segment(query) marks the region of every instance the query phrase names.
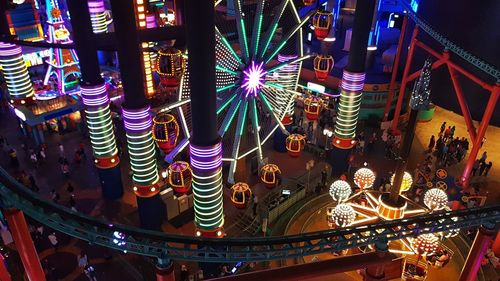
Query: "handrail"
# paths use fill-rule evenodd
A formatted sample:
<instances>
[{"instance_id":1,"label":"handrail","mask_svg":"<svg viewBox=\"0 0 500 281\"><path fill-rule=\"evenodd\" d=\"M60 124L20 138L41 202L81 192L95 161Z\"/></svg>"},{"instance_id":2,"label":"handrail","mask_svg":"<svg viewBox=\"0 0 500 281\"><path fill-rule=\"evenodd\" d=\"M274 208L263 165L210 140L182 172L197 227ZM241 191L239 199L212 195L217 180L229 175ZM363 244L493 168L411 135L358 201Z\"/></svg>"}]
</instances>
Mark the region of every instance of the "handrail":
<instances>
[{"instance_id":1,"label":"handrail","mask_svg":"<svg viewBox=\"0 0 500 281\"><path fill-rule=\"evenodd\" d=\"M110 248L152 257L211 262L223 262L254 261L275 260L314 254L372 244L381 241L385 242L426 233L445 231L451 229L474 227L484 224L497 224L500 220L500 205L449 212L443 212L400 220L388 221L367 225L278 237L226 238L222 239L191 237L152 231L121 225L112 225L108 223L70 210L43 199L19 183L4 170L0 168L0 197L7 208L19 208L28 216L52 228L85 241ZM115 230L121 233L126 237L119 243L113 242Z\"/></svg>"}]
</instances>

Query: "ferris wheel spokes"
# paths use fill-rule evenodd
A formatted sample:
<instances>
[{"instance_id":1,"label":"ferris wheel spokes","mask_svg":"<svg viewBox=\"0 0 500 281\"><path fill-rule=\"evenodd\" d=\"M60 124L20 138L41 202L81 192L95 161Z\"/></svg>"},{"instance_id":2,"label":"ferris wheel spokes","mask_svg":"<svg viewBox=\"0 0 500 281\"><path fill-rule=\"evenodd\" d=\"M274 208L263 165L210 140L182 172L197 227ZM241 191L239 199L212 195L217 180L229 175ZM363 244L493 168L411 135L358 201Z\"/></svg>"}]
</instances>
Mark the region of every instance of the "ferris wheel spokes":
<instances>
[{"instance_id":1,"label":"ferris wheel spokes","mask_svg":"<svg viewBox=\"0 0 500 281\"><path fill-rule=\"evenodd\" d=\"M290 0L283 0L279 6L269 27L266 33L261 42L262 47L258 50L257 54L258 53L257 57L263 57L278 27L279 21L289 1Z\"/></svg>"},{"instance_id":2,"label":"ferris wheel spokes","mask_svg":"<svg viewBox=\"0 0 500 281\"><path fill-rule=\"evenodd\" d=\"M259 42L260 40L263 17L263 12L264 4L265 0L260 0L257 5L256 15L255 15L252 34L251 47L251 51L250 56L254 59L258 58L257 57Z\"/></svg>"},{"instance_id":3,"label":"ferris wheel spokes","mask_svg":"<svg viewBox=\"0 0 500 281\"><path fill-rule=\"evenodd\" d=\"M242 11L241 2L240 0L235 0L234 3L235 12L236 20L236 25L239 36L238 37L240 47L242 56L244 61L248 61L249 57L250 57L247 37L245 24Z\"/></svg>"},{"instance_id":4,"label":"ferris wheel spokes","mask_svg":"<svg viewBox=\"0 0 500 281\"><path fill-rule=\"evenodd\" d=\"M271 67L267 70L268 73L272 73L282 68L289 66L289 65L301 62L314 56L316 54L307 54L309 55L302 56L292 60L277 64Z\"/></svg>"},{"instance_id":5,"label":"ferris wheel spokes","mask_svg":"<svg viewBox=\"0 0 500 281\"><path fill-rule=\"evenodd\" d=\"M218 132L222 138L230 126L241 104L241 100L233 98L231 102L231 106L227 112L221 125ZM235 94L234 97L235 97L240 94L242 92L238 89Z\"/></svg>"}]
</instances>

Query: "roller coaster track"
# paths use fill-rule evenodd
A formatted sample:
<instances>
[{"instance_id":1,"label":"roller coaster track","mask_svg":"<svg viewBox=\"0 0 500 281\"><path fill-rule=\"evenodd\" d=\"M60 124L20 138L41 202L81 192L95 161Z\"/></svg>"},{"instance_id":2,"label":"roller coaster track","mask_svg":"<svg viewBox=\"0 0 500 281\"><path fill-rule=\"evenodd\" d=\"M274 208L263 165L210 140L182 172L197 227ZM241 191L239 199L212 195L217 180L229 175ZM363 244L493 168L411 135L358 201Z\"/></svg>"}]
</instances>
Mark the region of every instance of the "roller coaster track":
<instances>
[{"instance_id":1,"label":"roller coaster track","mask_svg":"<svg viewBox=\"0 0 500 281\"><path fill-rule=\"evenodd\" d=\"M491 65L483 60L475 56L462 48L441 34L436 31L433 27L428 24L422 19L417 16L412 10L407 0L400 0L400 2L403 7L407 12L409 16L419 27L423 31L430 36L448 50L452 52L463 59L494 78L498 84L500 82L500 70Z\"/></svg>"},{"instance_id":2,"label":"roller coaster track","mask_svg":"<svg viewBox=\"0 0 500 281\"><path fill-rule=\"evenodd\" d=\"M390 221L361 226L278 237L226 238L222 239L190 237L145 230L128 226L111 224L76 212L43 199L19 183L0 167L0 200L4 208L17 208L33 219L63 233L91 243L121 251L152 257L162 260L168 259L210 262L229 262L278 260L317 254L397 240L406 237L413 237L425 233L433 233L455 229L470 228L482 225L495 227L500 220L500 205L449 212L441 212L407 219ZM114 235L115 231L121 233L122 239L117 239Z\"/></svg>"}]
</instances>

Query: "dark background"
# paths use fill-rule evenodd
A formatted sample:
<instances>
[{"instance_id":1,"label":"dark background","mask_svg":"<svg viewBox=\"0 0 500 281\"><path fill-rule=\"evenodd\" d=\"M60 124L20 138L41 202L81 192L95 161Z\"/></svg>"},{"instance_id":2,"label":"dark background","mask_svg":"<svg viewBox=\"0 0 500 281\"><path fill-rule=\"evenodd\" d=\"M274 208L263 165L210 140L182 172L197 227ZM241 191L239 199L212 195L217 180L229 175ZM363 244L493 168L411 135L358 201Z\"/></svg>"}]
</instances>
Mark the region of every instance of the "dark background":
<instances>
[{"instance_id":1,"label":"dark background","mask_svg":"<svg viewBox=\"0 0 500 281\"><path fill-rule=\"evenodd\" d=\"M452 41L477 57L500 70L500 0L482 0L478 1L464 0L422 0L418 12L419 16L440 33ZM446 67L442 66L432 74L432 98L434 103L449 110L462 114ZM460 75L460 80L473 120L481 120L485 108L489 97L489 93L470 80ZM491 84L496 82L494 78L486 74L474 66L465 62L460 58L451 53L451 59L469 71L475 74ZM412 72L418 70L428 56L424 51L417 49L414 60ZM419 38L437 51L443 51L442 47L424 33L420 31ZM500 107L499 101L490 123L500 127ZM407 36L409 41L414 25L409 25ZM406 59L406 53L401 58ZM402 65L404 68L404 59Z\"/></svg>"}]
</instances>

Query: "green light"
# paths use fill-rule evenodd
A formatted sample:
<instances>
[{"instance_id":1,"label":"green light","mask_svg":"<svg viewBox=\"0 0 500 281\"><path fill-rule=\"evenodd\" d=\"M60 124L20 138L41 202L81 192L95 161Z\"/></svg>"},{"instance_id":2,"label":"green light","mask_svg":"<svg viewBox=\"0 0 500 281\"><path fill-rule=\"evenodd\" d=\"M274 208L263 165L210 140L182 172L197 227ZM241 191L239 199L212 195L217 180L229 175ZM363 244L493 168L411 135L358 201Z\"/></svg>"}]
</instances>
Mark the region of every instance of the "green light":
<instances>
[{"instance_id":1,"label":"green light","mask_svg":"<svg viewBox=\"0 0 500 281\"><path fill-rule=\"evenodd\" d=\"M216 69L222 71L235 75L238 73L234 71L233 71L218 65L216 65Z\"/></svg>"},{"instance_id":2,"label":"green light","mask_svg":"<svg viewBox=\"0 0 500 281\"><path fill-rule=\"evenodd\" d=\"M283 42L279 45L279 47L275 49L271 56L269 56L269 57L266 61L267 64L282 48L287 42L285 39L285 41L281 41Z\"/></svg>"},{"instance_id":3,"label":"green light","mask_svg":"<svg viewBox=\"0 0 500 281\"><path fill-rule=\"evenodd\" d=\"M218 93L222 91L226 90L233 87L234 85L235 87L235 83L232 83L232 84L219 88L216 89L217 94Z\"/></svg>"},{"instance_id":4,"label":"green light","mask_svg":"<svg viewBox=\"0 0 500 281\"><path fill-rule=\"evenodd\" d=\"M248 102L246 102L245 105L244 112L243 110L243 115L242 122L239 134L240 134L240 137L243 133L243 131L245 124L246 115L248 106Z\"/></svg>"},{"instance_id":5,"label":"green light","mask_svg":"<svg viewBox=\"0 0 500 281\"><path fill-rule=\"evenodd\" d=\"M267 41L262 51L263 53L264 54L267 49L268 48L272 38L273 38L275 32L278 26L278 23L276 23L272 28L271 35L269 36Z\"/></svg>"},{"instance_id":6,"label":"green light","mask_svg":"<svg viewBox=\"0 0 500 281\"><path fill-rule=\"evenodd\" d=\"M260 32L263 18L262 13L261 13L259 17L257 32L255 46L255 52L253 53L257 53L258 49L258 47L260 39Z\"/></svg>"},{"instance_id":7,"label":"green light","mask_svg":"<svg viewBox=\"0 0 500 281\"><path fill-rule=\"evenodd\" d=\"M236 98L237 94L235 94L227 101L225 101L227 102L223 104L222 107L217 110L217 115L221 113L232 101Z\"/></svg>"},{"instance_id":8,"label":"green light","mask_svg":"<svg viewBox=\"0 0 500 281\"><path fill-rule=\"evenodd\" d=\"M219 33L218 34L222 40L223 44L229 49L233 56L237 59L239 63L242 63L241 59L239 57L230 45L226 38L220 34L220 33L217 29L215 30Z\"/></svg>"},{"instance_id":9,"label":"green light","mask_svg":"<svg viewBox=\"0 0 500 281\"><path fill-rule=\"evenodd\" d=\"M265 101L264 102L268 108L272 111L273 109L272 107L263 93L260 93L261 98Z\"/></svg>"},{"instance_id":10,"label":"green light","mask_svg":"<svg viewBox=\"0 0 500 281\"><path fill-rule=\"evenodd\" d=\"M231 116L224 129L224 131L225 133L228 129L237 112L239 107L241 103L241 100L240 100L237 105L233 112L232 112Z\"/></svg>"},{"instance_id":11,"label":"green light","mask_svg":"<svg viewBox=\"0 0 500 281\"><path fill-rule=\"evenodd\" d=\"M242 18L240 21L241 25L241 29L242 29L244 45L247 58L249 56L249 52L247 38L245 26L244 21Z\"/></svg>"}]
</instances>

